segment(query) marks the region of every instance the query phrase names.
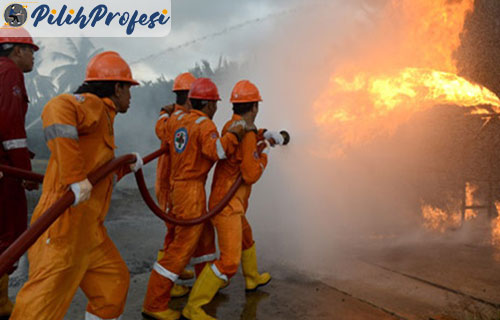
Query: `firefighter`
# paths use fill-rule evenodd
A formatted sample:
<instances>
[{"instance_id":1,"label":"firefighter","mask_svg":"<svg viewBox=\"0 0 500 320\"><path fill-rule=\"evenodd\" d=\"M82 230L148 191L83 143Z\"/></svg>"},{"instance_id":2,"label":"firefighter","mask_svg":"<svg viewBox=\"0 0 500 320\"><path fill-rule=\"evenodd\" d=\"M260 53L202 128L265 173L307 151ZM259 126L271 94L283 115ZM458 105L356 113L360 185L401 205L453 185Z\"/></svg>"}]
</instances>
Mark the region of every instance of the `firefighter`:
<instances>
[{"instance_id":1,"label":"firefighter","mask_svg":"<svg viewBox=\"0 0 500 320\"><path fill-rule=\"evenodd\" d=\"M34 63L34 51L40 49L34 43L28 32L22 28L15 28L11 29L0 29L0 164L11 166L31 171L30 154L27 145L25 126L25 117L28 107L28 99L23 74L32 71ZM27 224L27 203L24 189L32 190L37 188L38 184L9 177L4 177L0 173L0 254L4 252L14 240L26 230ZM15 271L15 266L4 275L0 275L0 317L9 316L12 311L13 305L8 296L8 275Z\"/></svg>"},{"instance_id":2,"label":"firefighter","mask_svg":"<svg viewBox=\"0 0 500 320\"><path fill-rule=\"evenodd\" d=\"M44 108L42 114L44 135L51 153L43 185L42 196L33 214L32 223L36 220L69 189L75 194L75 201L34 244L28 252L30 267L28 280L19 293L11 320L49 319L54 320L63 319L76 291L80 287L88 299L85 319L119 319L124 309L129 283L129 272L117 249L109 237L103 223L109 207L113 187L114 173L110 175L93 187L87 178L89 173L114 158L115 145L113 123L117 113L124 113L129 109L131 95L130 87L140 84L133 79L129 66L116 52L108 51L94 56L88 64L84 83L72 94L62 94L50 100ZM137 171L143 164L139 156L130 169Z\"/></svg>"},{"instance_id":3,"label":"firefighter","mask_svg":"<svg viewBox=\"0 0 500 320\"><path fill-rule=\"evenodd\" d=\"M177 218L184 219L191 219L199 217L206 213L206 205L205 184L208 173L216 160L224 159L235 151L240 139L244 133L244 128L239 122L229 128L223 136L219 137L217 129L212 119L217 109L217 103L220 99L216 85L209 78L199 78L190 87L189 98L193 109L189 113L179 118L175 125L167 132L171 165L171 189L169 201L172 207L170 213ZM143 307L143 314L154 319L176 319L180 318L180 312L168 308L171 288L195 252L203 227L203 223L192 226L175 226L169 231L173 236L166 245L164 257L155 263L149 280L148 287Z\"/></svg>"},{"instance_id":4,"label":"firefighter","mask_svg":"<svg viewBox=\"0 0 500 320\"><path fill-rule=\"evenodd\" d=\"M230 100L233 104L233 118L225 124L222 133L223 135L235 122L244 121L248 131L239 145L235 153L224 160L218 162L215 169L209 204L211 209L222 200L241 173L244 182L225 208L219 214L212 218L212 222L217 232L217 236L220 253L220 258L213 263L207 264L193 286L187 304L183 310L182 315L190 320L207 319L214 319L205 313L201 307L210 302L216 293L237 271L241 260L247 290L254 290L259 286L265 285L272 279L268 273L258 274L255 246L250 226L245 217L252 186L261 176L267 164L268 159L269 145L264 137L273 140L278 144L283 144L283 138L279 133L263 130L257 131L254 122L258 112L261 96L256 86L247 80L242 80L236 84L232 92ZM267 144L263 152L259 154L257 145L259 140Z\"/></svg>"},{"instance_id":5,"label":"firefighter","mask_svg":"<svg viewBox=\"0 0 500 320\"><path fill-rule=\"evenodd\" d=\"M168 126L174 125L177 120L181 115L190 112L191 106L188 97L189 89L191 85L196 79L191 73L187 72L179 75L175 78L172 91L176 94L176 103L173 105L169 105L162 108L159 118L157 121L155 130L157 136L161 141L161 147L169 146L166 139L166 134ZM160 208L165 211L167 209L169 188L170 170L170 163L168 153L159 157L157 167L156 180L155 189ZM189 291L189 286L175 284L172 288L171 293L172 298L185 296ZM169 243L169 238L173 236L173 232L167 232L163 248L158 252L157 261L159 261L164 255L165 244ZM194 275L192 271L184 269L178 279L185 280L193 279ZM173 230L173 227L167 223L167 230Z\"/></svg>"}]
</instances>

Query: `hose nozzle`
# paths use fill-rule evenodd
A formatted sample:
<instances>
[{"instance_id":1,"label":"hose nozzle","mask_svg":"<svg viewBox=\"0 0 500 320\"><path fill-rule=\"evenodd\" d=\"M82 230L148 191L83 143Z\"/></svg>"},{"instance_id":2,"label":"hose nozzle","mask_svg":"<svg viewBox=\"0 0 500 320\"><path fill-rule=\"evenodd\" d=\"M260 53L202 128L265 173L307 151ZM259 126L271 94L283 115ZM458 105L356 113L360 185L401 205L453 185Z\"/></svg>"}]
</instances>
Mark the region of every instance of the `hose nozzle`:
<instances>
[{"instance_id":1,"label":"hose nozzle","mask_svg":"<svg viewBox=\"0 0 500 320\"><path fill-rule=\"evenodd\" d=\"M284 139L283 145L287 145L290 141L290 135L287 131L284 130L280 131L280 133L283 137Z\"/></svg>"}]
</instances>

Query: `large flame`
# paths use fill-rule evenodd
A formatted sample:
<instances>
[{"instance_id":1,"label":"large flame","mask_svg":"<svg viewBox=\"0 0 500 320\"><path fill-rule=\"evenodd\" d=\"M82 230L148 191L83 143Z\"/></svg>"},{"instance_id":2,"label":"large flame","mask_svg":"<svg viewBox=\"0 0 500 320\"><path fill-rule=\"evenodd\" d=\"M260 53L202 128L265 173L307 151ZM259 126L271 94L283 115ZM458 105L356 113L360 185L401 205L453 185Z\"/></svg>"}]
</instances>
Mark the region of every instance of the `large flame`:
<instances>
[{"instance_id":1,"label":"large flame","mask_svg":"<svg viewBox=\"0 0 500 320\"><path fill-rule=\"evenodd\" d=\"M376 31L372 42L364 46L364 50L351 61L347 61L339 66L321 95L314 102L315 122L330 143L327 156L341 155L349 146L358 145L380 135L389 135L414 114L440 104L451 104L470 108L470 113L482 113L487 112L478 105L489 105L500 109L500 99L492 92L457 75L456 64L453 58L453 53L460 44L460 35L466 15L473 7L473 0L452 1L448 0L394 0L389 3L382 16L380 29Z\"/></svg>"}]
</instances>

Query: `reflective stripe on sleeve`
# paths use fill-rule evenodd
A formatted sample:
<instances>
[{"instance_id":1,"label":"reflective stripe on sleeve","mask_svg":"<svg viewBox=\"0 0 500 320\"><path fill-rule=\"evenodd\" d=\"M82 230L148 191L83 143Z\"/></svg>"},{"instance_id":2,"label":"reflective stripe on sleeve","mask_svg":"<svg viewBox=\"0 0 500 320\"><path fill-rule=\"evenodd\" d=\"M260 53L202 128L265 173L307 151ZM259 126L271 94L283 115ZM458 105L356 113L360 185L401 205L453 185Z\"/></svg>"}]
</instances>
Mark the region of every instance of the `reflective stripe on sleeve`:
<instances>
[{"instance_id":1,"label":"reflective stripe on sleeve","mask_svg":"<svg viewBox=\"0 0 500 320\"><path fill-rule=\"evenodd\" d=\"M216 142L217 152L219 159L226 159L226 156L225 151L223 147L220 139L217 139Z\"/></svg>"},{"instance_id":2,"label":"reflective stripe on sleeve","mask_svg":"<svg viewBox=\"0 0 500 320\"><path fill-rule=\"evenodd\" d=\"M209 119L206 117L201 117L199 118L194 122L197 124L199 124L205 120Z\"/></svg>"},{"instance_id":3,"label":"reflective stripe on sleeve","mask_svg":"<svg viewBox=\"0 0 500 320\"><path fill-rule=\"evenodd\" d=\"M3 147L6 151L10 150L23 148L27 148L27 140L25 139L14 139L10 140L7 140L2 142Z\"/></svg>"},{"instance_id":4,"label":"reflective stripe on sleeve","mask_svg":"<svg viewBox=\"0 0 500 320\"><path fill-rule=\"evenodd\" d=\"M169 118L169 117L168 113L167 113L160 115L159 120L161 119L168 118Z\"/></svg>"},{"instance_id":5,"label":"reflective stripe on sleeve","mask_svg":"<svg viewBox=\"0 0 500 320\"><path fill-rule=\"evenodd\" d=\"M214 273L218 278L227 282L228 281L228 277L220 272L216 266L214 265L216 264L212 264L211 267L211 268Z\"/></svg>"},{"instance_id":6,"label":"reflective stripe on sleeve","mask_svg":"<svg viewBox=\"0 0 500 320\"><path fill-rule=\"evenodd\" d=\"M104 319L92 314L87 311L85 315L85 320L121 320L122 318L122 316L117 317L119 318L114 318L110 319L108 318Z\"/></svg>"},{"instance_id":7,"label":"reflective stripe on sleeve","mask_svg":"<svg viewBox=\"0 0 500 320\"><path fill-rule=\"evenodd\" d=\"M176 274L169 271L162 266L157 262L155 262L153 269L155 271L162 276L169 279L174 282L178 279L179 275Z\"/></svg>"},{"instance_id":8,"label":"reflective stripe on sleeve","mask_svg":"<svg viewBox=\"0 0 500 320\"><path fill-rule=\"evenodd\" d=\"M44 133L46 142L56 138L69 138L74 140L78 140L78 133L77 128L71 125L61 124L55 124L50 126L49 126L44 129Z\"/></svg>"},{"instance_id":9,"label":"reflective stripe on sleeve","mask_svg":"<svg viewBox=\"0 0 500 320\"><path fill-rule=\"evenodd\" d=\"M181 111L183 110L178 110L174 112L173 115L177 116L178 115L183 112Z\"/></svg>"},{"instance_id":10,"label":"reflective stripe on sleeve","mask_svg":"<svg viewBox=\"0 0 500 320\"><path fill-rule=\"evenodd\" d=\"M177 119L180 120L187 114L184 113L180 115Z\"/></svg>"}]
</instances>

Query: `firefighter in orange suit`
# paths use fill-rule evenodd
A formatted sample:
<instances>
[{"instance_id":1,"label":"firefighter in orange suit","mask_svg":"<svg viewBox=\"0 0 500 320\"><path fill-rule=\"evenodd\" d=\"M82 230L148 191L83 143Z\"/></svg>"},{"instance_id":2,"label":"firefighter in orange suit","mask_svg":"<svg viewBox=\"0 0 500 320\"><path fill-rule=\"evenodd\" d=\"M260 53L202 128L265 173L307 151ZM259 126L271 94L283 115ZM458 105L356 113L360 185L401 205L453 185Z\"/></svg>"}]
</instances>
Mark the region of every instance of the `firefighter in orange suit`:
<instances>
[{"instance_id":1,"label":"firefighter in orange suit","mask_svg":"<svg viewBox=\"0 0 500 320\"><path fill-rule=\"evenodd\" d=\"M247 130L252 129L246 133L234 154L217 163L214 175L209 205L211 209L222 200L241 173L244 182L226 207L212 219L212 223L217 231L217 236L220 253L220 258L211 264L207 264L193 286L187 304L183 310L182 315L190 320L207 319L214 319L205 313L201 307L210 302L216 293L237 271L241 259L243 272L245 277L247 290L254 290L259 286L267 284L271 279L269 273L259 274L257 268L256 254L250 226L245 217L252 186L261 176L267 164L268 158L269 144L260 155L257 146L259 140L267 144L263 136L274 139L277 144L283 144L283 138L279 133L260 130L259 133L253 124L258 112L258 103L262 100L256 86L247 80L242 80L236 84L232 92L231 98L234 113L232 119L225 124L222 134L237 121L245 121Z\"/></svg>"},{"instance_id":2,"label":"firefighter in orange suit","mask_svg":"<svg viewBox=\"0 0 500 320\"><path fill-rule=\"evenodd\" d=\"M161 148L168 146L166 138L166 134L168 127L174 126L180 116L189 112L191 108L188 97L189 90L191 85L196 79L191 73L187 72L179 75L175 78L173 86L173 91L176 95L176 103L162 108L159 118L157 121L155 130L157 136L161 141ZM160 208L165 211L168 204L168 196L170 189L170 161L167 153L159 157L157 168L155 189ZM171 297L181 297L186 295L189 291L189 287L175 284L172 288L171 293ZM164 255L165 246L173 235L173 232L167 232L163 248L158 253L157 260L159 261ZM184 280L192 279L194 275L192 271L185 269L180 275L179 279ZM166 222L167 230L173 230L173 227Z\"/></svg>"},{"instance_id":3,"label":"firefighter in orange suit","mask_svg":"<svg viewBox=\"0 0 500 320\"><path fill-rule=\"evenodd\" d=\"M116 113L126 113L130 104L130 87L139 83L133 79L129 65L115 52L108 51L99 54L92 58L87 67L85 83L73 94L63 94L50 100L44 108L42 115L45 138L51 153L43 185L43 192L32 218L32 222L36 220L69 189L75 193L75 201L36 242L27 253L30 263L29 278L19 293L11 319L16 320L46 319L55 320L63 319L76 291L79 286L88 298L85 320L119 319L124 309L129 283L129 272L117 249L109 237L103 223L109 207L113 184L113 173L93 187L87 178L89 173L114 158L115 149L113 124ZM137 162L130 167L136 172L142 165L142 160L138 157Z\"/></svg>"},{"instance_id":4,"label":"firefighter in orange suit","mask_svg":"<svg viewBox=\"0 0 500 320\"><path fill-rule=\"evenodd\" d=\"M0 29L0 164L20 168L26 170L31 170L30 155L27 145L25 126L25 117L28 107L28 98L25 86L23 73L29 72L33 69L34 61L33 53L39 49L34 43L28 32L22 28L15 28L11 29ZM27 182L11 177L2 177L0 181L0 255L27 229L27 203L24 188L31 190L39 186L31 182ZM13 305L8 296L8 275L14 271L16 267L12 267L6 275L0 275L0 317L7 317L12 313Z\"/></svg>"},{"instance_id":5,"label":"firefighter in orange suit","mask_svg":"<svg viewBox=\"0 0 500 320\"><path fill-rule=\"evenodd\" d=\"M220 100L216 85L210 79L201 78L192 83L189 94L190 101L193 108L190 113L179 119L173 128L167 132L169 146L171 166L170 192L171 214L177 218L184 219L191 219L199 217L206 213L206 205L205 184L208 173L216 160L224 159L235 152L239 139L244 133L244 128L239 122L228 129L226 134L220 137L212 119L217 109L217 101ZM164 257L154 265L149 281L143 308L143 314L154 319L176 319L180 318L180 312L168 308L171 288L181 272L185 268L196 249L203 226L203 224L191 226L174 226L173 230L168 230L173 236L166 245Z\"/></svg>"}]
</instances>

